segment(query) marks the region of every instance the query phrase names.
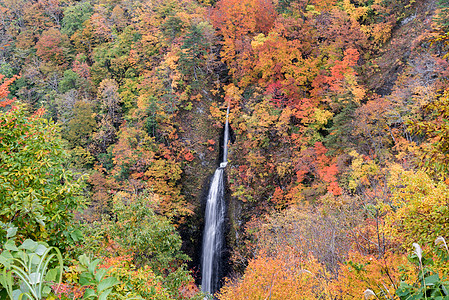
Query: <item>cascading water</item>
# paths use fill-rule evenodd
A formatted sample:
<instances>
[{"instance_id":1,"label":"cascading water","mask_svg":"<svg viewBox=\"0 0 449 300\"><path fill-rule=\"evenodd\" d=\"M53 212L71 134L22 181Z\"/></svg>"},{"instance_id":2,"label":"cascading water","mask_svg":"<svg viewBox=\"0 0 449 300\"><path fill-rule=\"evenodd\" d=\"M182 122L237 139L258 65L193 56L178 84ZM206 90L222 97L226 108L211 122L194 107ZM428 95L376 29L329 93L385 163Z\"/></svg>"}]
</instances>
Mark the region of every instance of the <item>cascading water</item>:
<instances>
[{"instance_id":1,"label":"cascading water","mask_svg":"<svg viewBox=\"0 0 449 300\"><path fill-rule=\"evenodd\" d=\"M212 179L207 199L205 214L205 224L203 236L202 265L202 291L209 294L213 294L217 290L220 277L220 266L223 247L223 241L224 237L223 230L225 216L224 181L224 169L227 164L227 146L229 138L229 123L228 121L229 109L228 105L224 132L223 151L223 157L219 167L216 170Z\"/></svg>"}]
</instances>

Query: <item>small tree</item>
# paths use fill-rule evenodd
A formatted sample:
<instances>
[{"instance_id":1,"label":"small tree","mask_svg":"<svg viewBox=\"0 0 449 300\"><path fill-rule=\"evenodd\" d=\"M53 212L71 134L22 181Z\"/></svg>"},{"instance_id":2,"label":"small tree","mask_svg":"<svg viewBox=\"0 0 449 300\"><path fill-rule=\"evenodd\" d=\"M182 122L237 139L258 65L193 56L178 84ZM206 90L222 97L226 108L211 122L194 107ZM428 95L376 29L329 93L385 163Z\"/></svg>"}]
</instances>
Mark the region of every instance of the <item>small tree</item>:
<instances>
[{"instance_id":1,"label":"small tree","mask_svg":"<svg viewBox=\"0 0 449 300\"><path fill-rule=\"evenodd\" d=\"M39 110L33 114L28 113L24 106L19 104L6 111L0 112L0 222L13 225L19 228L17 234L21 238L31 238L35 240L47 240L51 246L58 246L63 249L66 245L67 239L73 239L74 234L70 235L70 223L74 211L84 204L80 196L80 183L70 171L63 167L68 156L61 146L58 127L50 121L43 118L43 110ZM3 94L0 99L0 104L8 93ZM6 234L1 234L0 242L4 242L2 237Z\"/></svg>"}]
</instances>

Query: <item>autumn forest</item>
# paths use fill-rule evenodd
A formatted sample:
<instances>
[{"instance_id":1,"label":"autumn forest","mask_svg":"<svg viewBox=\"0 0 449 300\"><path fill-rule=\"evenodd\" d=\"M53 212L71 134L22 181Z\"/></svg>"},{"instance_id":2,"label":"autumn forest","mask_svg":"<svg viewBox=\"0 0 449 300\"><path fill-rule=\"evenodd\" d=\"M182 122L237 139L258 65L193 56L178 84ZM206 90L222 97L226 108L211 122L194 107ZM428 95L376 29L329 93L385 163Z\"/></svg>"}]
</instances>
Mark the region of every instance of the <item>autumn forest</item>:
<instances>
[{"instance_id":1,"label":"autumn forest","mask_svg":"<svg viewBox=\"0 0 449 300\"><path fill-rule=\"evenodd\" d=\"M449 0L0 0L0 299L211 299L228 300L251 299L449 299L449 10ZM206 199L211 178L223 155L223 133L228 105L230 134L225 175L226 190L225 245L219 287L213 295L201 292L201 253Z\"/></svg>"}]
</instances>

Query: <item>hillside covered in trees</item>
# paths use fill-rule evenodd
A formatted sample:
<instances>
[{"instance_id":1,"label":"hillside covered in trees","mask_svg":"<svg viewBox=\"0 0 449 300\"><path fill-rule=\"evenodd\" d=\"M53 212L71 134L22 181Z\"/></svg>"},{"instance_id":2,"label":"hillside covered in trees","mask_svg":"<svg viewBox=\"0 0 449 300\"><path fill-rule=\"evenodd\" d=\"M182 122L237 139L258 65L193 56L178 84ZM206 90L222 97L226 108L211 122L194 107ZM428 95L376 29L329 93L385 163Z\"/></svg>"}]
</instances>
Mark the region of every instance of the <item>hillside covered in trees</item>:
<instances>
[{"instance_id":1,"label":"hillside covered in trees","mask_svg":"<svg viewBox=\"0 0 449 300\"><path fill-rule=\"evenodd\" d=\"M222 286L213 296L219 300L266 299L449 299L449 261L449 94L449 0L9 0L0 0L0 263L0 299L65 299L214 299L201 293L201 254L205 201L209 182L223 152L223 128L228 104L231 133L226 174L226 248Z\"/></svg>"}]
</instances>

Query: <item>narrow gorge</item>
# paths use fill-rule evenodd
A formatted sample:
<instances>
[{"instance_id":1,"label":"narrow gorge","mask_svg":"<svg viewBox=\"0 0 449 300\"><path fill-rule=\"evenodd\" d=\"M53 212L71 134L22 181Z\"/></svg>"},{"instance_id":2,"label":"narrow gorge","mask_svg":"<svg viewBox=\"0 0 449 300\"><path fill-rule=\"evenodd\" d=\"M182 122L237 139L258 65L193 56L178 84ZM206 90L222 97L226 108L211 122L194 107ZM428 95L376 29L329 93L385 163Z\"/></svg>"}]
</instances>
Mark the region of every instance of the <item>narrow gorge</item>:
<instances>
[{"instance_id":1,"label":"narrow gorge","mask_svg":"<svg viewBox=\"0 0 449 300\"><path fill-rule=\"evenodd\" d=\"M218 288L222 265L222 255L224 247L224 224L226 215L224 170L227 165L227 150L229 138L229 107L228 105L224 130L223 147L223 155L222 160L219 166L216 170L212 178L208 194L205 213L205 221L203 239L203 244L201 264L202 270L202 278L201 285L204 293L213 294Z\"/></svg>"}]
</instances>

